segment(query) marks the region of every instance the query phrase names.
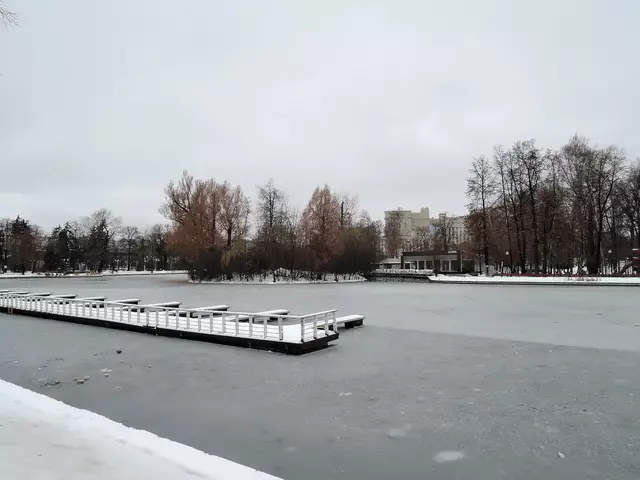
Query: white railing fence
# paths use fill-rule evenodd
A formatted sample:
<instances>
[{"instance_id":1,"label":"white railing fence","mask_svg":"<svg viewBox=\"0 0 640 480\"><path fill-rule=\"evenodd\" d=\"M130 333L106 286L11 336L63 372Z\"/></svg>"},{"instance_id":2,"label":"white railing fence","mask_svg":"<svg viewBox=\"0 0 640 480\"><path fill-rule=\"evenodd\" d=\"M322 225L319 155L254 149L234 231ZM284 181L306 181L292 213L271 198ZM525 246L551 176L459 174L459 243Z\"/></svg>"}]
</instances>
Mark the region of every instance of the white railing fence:
<instances>
[{"instance_id":1,"label":"white railing fence","mask_svg":"<svg viewBox=\"0 0 640 480\"><path fill-rule=\"evenodd\" d=\"M375 274L400 275L407 275L426 276L430 276L434 274L434 271L430 269L375 269L371 272Z\"/></svg>"},{"instance_id":2,"label":"white railing fence","mask_svg":"<svg viewBox=\"0 0 640 480\"><path fill-rule=\"evenodd\" d=\"M194 309L148 305L138 305L87 299L58 298L47 296L38 296L21 293L0 291L0 307L7 308L9 312L28 311L99 320L110 322L219 335L228 335L256 339L264 339L285 342L304 343L337 332L336 310L330 310L304 315L226 311Z\"/></svg>"}]
</instances>

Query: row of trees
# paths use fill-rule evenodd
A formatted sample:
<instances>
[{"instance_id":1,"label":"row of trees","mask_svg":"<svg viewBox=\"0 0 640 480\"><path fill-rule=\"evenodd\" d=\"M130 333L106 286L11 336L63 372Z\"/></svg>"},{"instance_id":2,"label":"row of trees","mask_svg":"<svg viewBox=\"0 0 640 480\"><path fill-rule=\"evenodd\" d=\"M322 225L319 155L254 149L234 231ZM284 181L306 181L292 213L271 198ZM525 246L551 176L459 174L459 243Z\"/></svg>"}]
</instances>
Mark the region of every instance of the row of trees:
<instances>
[{"instance_id":1,"label":"row of trees","mask_svg":"<svg viewBox=\"0 0 640 480\"><path fill-rule=\"evenodd\" d=\"M185 171L178 181L169 183L165 190L165 201L160 211L170 222L168 240L170 246L186 265L193 279L203 280L238 277L242 278L292 276L326 277L326 273L347 274L368 272L381 253L382 223L372 221L366 212L359 210L356 199L349 195L339 195L327 186L316 188L307 205L301 213L291 205L285 192L271 181L257 188L255 202L251 201L239 186L233 186L227 182L219 183L213 179L196 179Z\"/></svg>"},{"instance_id":2,"label":"row of trees","mask_svg":"<svg viewBox=\"0 0 640 480\"><path fill-rule=\"evenodd\" d=\"M101 209L78 221L70 221L56 227L48 234L44 233L43 229L18 216L15 220L5 219L0 222L0 263L4 270L23 273L27 271L70 272L85 270L98 272L108 269L144 270L167 269L177 266L177 261L167 245L168 231L167 226L156 225L144 232L133 226L123 226L121 219L113 215L109 210Z\"/></svg>"},{"instance_id":3,"label":"row of trees","mask_svg":"<svg viewBox=\"0 0 640 480\"><path fill-rule=\"evenodd\" d=\"M472 247L483 259L486 265L494 263L506 265L514 272L559 273L576 268L595 274L606 270L618 271L640 239L640 162L629 162L623 150L615 146L600 147L591 143L585 137L575 136L558 150L541 149L534 140L518 141L510 148L494 147L492 158L481 156L474 159L467 182L467 196L469 200L467 225L472 241Z\"/></svg>"}]
</instances>

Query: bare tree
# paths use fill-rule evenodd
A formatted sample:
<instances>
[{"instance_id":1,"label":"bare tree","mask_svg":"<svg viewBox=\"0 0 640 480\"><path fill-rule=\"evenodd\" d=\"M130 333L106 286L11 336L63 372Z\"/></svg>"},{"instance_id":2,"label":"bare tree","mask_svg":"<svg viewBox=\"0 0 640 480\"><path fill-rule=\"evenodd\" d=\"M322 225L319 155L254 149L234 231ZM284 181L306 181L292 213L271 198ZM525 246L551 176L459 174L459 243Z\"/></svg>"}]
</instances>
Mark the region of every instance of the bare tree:
<instances>
[{"instance_id":1,"label":"bare tree","mask_svg":"<svg viewBox=\"0 0 640 480\"><path fill-rule=\"evenodd\" d=\"M356 220L356 216L359 210L358 205L358 200L357 196L346 193L339 196L340 206L340 223L341 229L347 228L353 225Z\"/></svg>"},{"instance_id":2,"label":"bare tree","mask_svg":"<svg viewBox=\"0 0 640 480\"><path fill-rule=\"evenodd\" d=\"M481 245L484 256L484 264L489 266L489 210L495 194L497 186L489 160L484 156L479 156L473 160L470 171L470 175L467 179L467 197L470 201L468 208L472 218L479 217L481 229Z\"/></svg>"},{"instance_id":3,"label":"bare tree","mask_svg":"<svg viewBox=\"0 0 640 480\"><path fill-rule=\"evenodd\" d=\"M454 235L453 228L453 222L446 212L440 214L437 220L434 224L433 242L436 249L445 252L450 250L453 240Z\"/></svg>"},{"instance_id":4,"label":"bare tree","mask_svg":"<svg viewBox=\"0 0 640 480\"><path fill-rule=\"evenodd\" d=\"M631 246L636 248L640 247L640 159L638 159L628 170L620 189L620 194L623 212L627 219Z\"/></svg>"},{"instance_id":5,"label":"bare tree","mask_svg":"<svg viewBox=\"0 0 640 480\"><path fill-rule=\"evenodd\" d=\"M17 24L17 15L14 13L8 10L4 6L4 1L0 0L0 24L9 25L13 25Z\"/></svg>"},{"instance_id":6,"label":"bare tree","mask_svg":"<svg viewBox=\"0 0 640 480\"><path fill-rule=\"evenodd\" d=\"M140 232L138 228L134 226L126 226L122 228L122 235L121 239L124 247L127 253L126 259L127 261L127 271L129 271L131 266L131 260L132 252L135 252L136 245L140 236Z\"/></svg>"},{"instance_id":7,"label":"bare tree","mask_svg":"<svg viewBox=\"0 0 640 480\"><path fill-rule=\"evenodd\" d=\"M193 208L193 204L196 187L194 178L184 170L180 179L177 183L171 181L165 189L165 200L163 204L160 208L160 213L166 218L179 225L185 225L192 213Z\"/></svg>"},{"instance_id":8,"label":"bare tree","mask_svg":"<svg viewBox=\"0 0 640 480\"><path fill-rule=\"evenodd\" d=\"M403 246L403 241L401 233L401 209L399 209L390 212L385 216L384 233L386 254L391 257L395 257L398 256L400 250Z\"/></svg>"},{"instance_id":9,"label":"bare tree","mask_svg":"<svg viewBox=\"0 0 640 480\"><path fill-rule=\"evenodd\" d=\"M325 271L330 259L339 252L341 245L340 210L340 202L327 185L322 188L316 187L301 217L300 227L304 241L313 253L313 267L315 271Z\"/></svg>"},{"instance_id":10,"label":"bare tree","mask_svg":"<svg viewBox=\"0 0 640 480\"><path fill-rule=\"evenodd\" d=\"M602 256L602 245L606 214L611 207L610 202L616 185L620 182L624 170L625 156L623 151L614 146L610 146L602 149L590 146L587 139L575 135L563 149L562 171L566 182L571 193L574 207L580 214L585 235L584 240L586 251L586 261L588 273L598 274Z\"/></svg>"},{"instance_id":11,"label":"bare tree","mask_svg":"<svg viewBox=\"0 0 640 480\"><path fill-rule=\"evenodd\" d=\"M511 214L509 206L509 195L507 167L507 154L501 146L494 146L493 159L493 167L499 179L500 199L500 207L502 211L502 217L505 229L503 230L506 234L507 245L506 249L508 260L510 270L513 274L514 268L513 264L512 231L512 223Z\"/></svg>"},{"instance_id":12,"label":"bare tree","mask_svg":"<svg viewBox=\"0 0 640 480\"><path fill-rule=\"evenodd\" d=\"M432 241L432 237L429 231L428 227L419 227L415 229L409 242L408 248L412 251L417 251L424 252L429 250L431 246Z\"/></svg>"},{"instance_id":13,"label":"bare tree","mask_svg":"<svg viewBox=\"0 0 640 480\"><path fill-rule=\"evenodd\" d=\"M89 216L84 218L83 222L88 233L93 267L95 270L100 271L108 267L110 250L113 244L114 239L120 232L122 221L120 217L116 217L110 210L103 208L94 212Z\"/></svg>"},{"instance_id":14,"label":"bare tree","mask_svg":"<svg viewBox=\"0 0 640 480\"><path fill-rule=\"evenodd\" d=\"M257 199L255 212L256 230L256 243L259 249L257 261L259 270L271 271L275 281L277 269L282 267L285 262L284 255L285 237L290 239L289 208L285 192L277 187L271 178L266 184L257 187Z\"/></svg>"},{"instance_id":15,"label":"bare tree","mask_svg":"<svg viewBox=\"0 0 640 480\"><path fill-rule=\"evenodd\" d=\"M529 141L517 142L513 148L514 155L518 162L521 166L524 176L525 189L528 196L529 218L531 222L530 229L533 235L533 243L534 271L538 274L540 267L540 251L539 230L537 208L537 198L539 187L544 173L545 159L538 148L536 148L534 139Z\"/></svg>"}]
</instances>

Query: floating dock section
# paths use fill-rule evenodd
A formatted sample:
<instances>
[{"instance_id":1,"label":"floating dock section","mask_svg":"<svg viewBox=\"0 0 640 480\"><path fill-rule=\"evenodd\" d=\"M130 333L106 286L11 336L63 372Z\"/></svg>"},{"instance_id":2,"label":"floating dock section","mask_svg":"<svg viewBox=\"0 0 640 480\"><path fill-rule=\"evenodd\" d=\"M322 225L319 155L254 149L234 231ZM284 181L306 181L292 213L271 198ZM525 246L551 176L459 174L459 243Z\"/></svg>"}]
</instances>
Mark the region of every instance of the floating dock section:
<instances>
[{"instance_id":1,"label":"floating dock section","mask_svg":"<svg viewBox=\"0 0 640 480\"><path fill-rule=\"evenodd\" d=\"M0 312L131 331L279 352L298 355L325 348L339 338L338 327L350 328L363 325L364 315L354 315L336 317L336 310L329 310L302 315L293 315L284 309L255 312L230 311L227 305L196 308L180 308L180 302L171 302L141 305L139 299L129 299L110 302L104 297L77 298L74 294L53 295L49 293L33 294L26 292L0 291Z\"/></svg>"}]
</instances>

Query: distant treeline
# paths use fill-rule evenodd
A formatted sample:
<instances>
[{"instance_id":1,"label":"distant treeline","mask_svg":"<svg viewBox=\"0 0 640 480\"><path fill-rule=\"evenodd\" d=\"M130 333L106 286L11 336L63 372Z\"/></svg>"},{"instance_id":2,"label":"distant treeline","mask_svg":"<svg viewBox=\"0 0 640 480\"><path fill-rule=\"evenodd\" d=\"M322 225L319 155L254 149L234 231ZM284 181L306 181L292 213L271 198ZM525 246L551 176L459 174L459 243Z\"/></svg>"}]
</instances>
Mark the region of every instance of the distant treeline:
<instances>
[{"instance_id":1,"label":"distant treeline","mask_svg":"<svg viewBox=\"0 0 640 480\"><path fill-rule=\"evenodd\" d=\"M143 232L132 226L123 226L120 219L107 210L102 209L79 221L71 221L56 227L50 233L45 233L42 228L18 216L15 220L5 219L0 222L0 268L15 272L37 271L54 272L72 272L80 270L86 270L99 272L106 269L143 270L166 270L180 267L179 260L167 245L168 227L161 225L156 225Z\"/></svg>"},{"instance_id":2,"label":"distant treeline","mask_svg":"<svg viewBox=\"0 0 640 480\"><path fill-rule=\"evenodd\" d=\"M165 202L160 211L170 221L168 243L195 280L206 280L281 276L284 271L288 276L322 278L328 273L353 274L370 272L373 263L381 256L382 223L371 220L367 212L359 210L355 197L345 194L339 195L326 186L315 189L307 205L301 213L291 206L284 191L276 187L272 180L258 187L253 204L239 186L233 186L227 182L220 183L212 179L196 179L185 171L178 181L169 183L165 191Z\"/></svg>"},{"instance_id":3,"label":"distant treeline","mask_svg":"<svg viewBox=\"0 0 640 480\"><path fill-rule=\"evenodd\" d=\"M381 255L382 223L372 221L366 212L359 210L354 196L333 193L328 186L316 188L303 212L299 214L289 203L286 194L271 181L257 188L256 200L253 205L239 186L233 187L227 182L219 183L212 179L195 179L186 172L178 181L169 183L166 189L166 199L160 210L169 221L169 225L155 225L143 233L136 227L123 225L121 219L104 208L78 221L71 221L56 227L48 233L22 217L0 221L0 259L3 267L14 272L38 271L55 272L71 272L85 269L98 272L108 269L141 270L187 269L194 280L220 280L236 278L293 278L324 279L329 274L362 274L372 270L372 265Z\"/></svg>"}]
</instances>

